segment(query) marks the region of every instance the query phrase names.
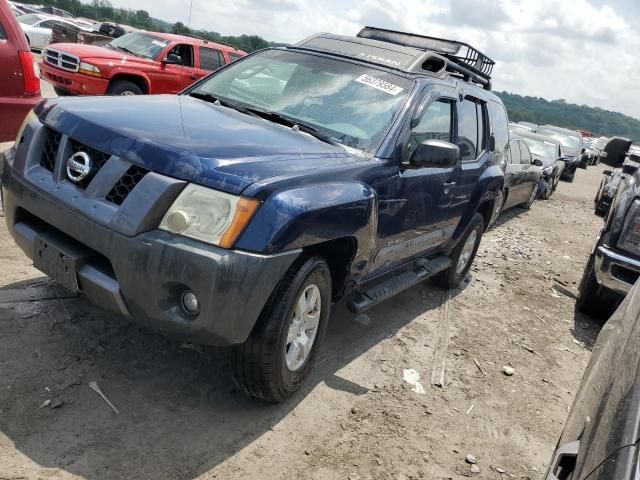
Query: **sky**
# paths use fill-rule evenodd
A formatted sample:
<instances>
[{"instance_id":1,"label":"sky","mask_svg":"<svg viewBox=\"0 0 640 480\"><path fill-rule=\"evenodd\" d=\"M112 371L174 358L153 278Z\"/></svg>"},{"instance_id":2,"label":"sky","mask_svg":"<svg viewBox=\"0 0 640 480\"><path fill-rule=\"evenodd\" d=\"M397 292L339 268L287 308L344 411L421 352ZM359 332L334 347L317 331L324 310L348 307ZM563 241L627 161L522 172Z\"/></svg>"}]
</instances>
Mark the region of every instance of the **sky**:
<instances>
[{"instance_id":1,"label":"sky","mask_svg":"<svg viewBox=\"0 0 640 480\"><path fill-rule=\"evenodd\" d=\"M228 1L194 0L189 26L218 32L224 35L256 34L270 41L294 43L314 33L325 32L354 35L365 25L387 28L463 41L476 47L496 61L493 76L493 86L495 90L553 99L564 99L570 103L584 104L621 112L640 119L640 86L637 67L640 53L640 0L236 0ZM171 22L189 23L189 0L137 0L134 7L147 10L151 16ZM114 6L133 8L129 0L111 0Z\"/></svg>"}]
</instances>

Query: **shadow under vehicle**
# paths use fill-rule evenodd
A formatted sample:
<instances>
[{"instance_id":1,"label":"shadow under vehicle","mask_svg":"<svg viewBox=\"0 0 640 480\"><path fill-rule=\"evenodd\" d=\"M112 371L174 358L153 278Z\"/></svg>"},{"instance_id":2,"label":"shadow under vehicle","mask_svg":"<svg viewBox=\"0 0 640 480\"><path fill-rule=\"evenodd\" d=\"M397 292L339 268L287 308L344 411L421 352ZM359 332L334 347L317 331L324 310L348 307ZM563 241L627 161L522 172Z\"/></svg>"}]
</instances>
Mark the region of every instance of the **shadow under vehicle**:
<instances>
[{"instance_id":1,"label":"shadow under vehicle","mask_svg":"<svg viewBox=\"0 0 640 480\"><path fill-rule=\"evenodd\" d=\"M599 335L546 475L544 480L632 480L638 478L640 445L640 376L640 303L640 283L636 283L620 306L604 325Z\"/></svg>"}]
</instances>

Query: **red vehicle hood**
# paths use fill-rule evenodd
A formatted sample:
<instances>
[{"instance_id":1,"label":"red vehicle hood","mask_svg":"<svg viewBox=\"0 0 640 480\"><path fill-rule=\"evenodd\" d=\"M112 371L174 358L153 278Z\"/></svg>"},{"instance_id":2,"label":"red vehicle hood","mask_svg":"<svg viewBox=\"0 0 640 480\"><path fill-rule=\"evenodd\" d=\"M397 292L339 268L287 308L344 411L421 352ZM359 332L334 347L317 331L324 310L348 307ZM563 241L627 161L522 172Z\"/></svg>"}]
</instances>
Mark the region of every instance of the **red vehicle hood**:
<instances>
[{"instance_id":1,"label":"red vehicle hood","mask_svg":"<svg viewBox=\"0 0 640 480\"><path fill-rule=\"evenodd\" d=\"M99 46L79 44L75 43L59 43L51 45L51 48L60 51L72 54L84 60L88 59L120 61L142 63L152 63L153 60L143 58L128 54L122 51Z\"/></svg>"}]
</instances>

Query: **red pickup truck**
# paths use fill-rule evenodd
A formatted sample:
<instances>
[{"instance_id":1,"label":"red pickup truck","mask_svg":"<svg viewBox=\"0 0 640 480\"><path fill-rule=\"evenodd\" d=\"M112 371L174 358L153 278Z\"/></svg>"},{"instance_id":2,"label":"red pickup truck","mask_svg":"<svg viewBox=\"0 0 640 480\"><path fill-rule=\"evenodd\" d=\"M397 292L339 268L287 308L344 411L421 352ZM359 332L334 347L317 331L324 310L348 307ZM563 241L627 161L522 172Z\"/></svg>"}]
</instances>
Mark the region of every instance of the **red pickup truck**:
<instances>
[{"instance_id":1,"label":"red pickup truck","mask_svg":"<svg viewBox=\"0 0 640 480\"><path fill-rule=\"evenodd\" d=\"M123 95L176 93L220 67L247 54L233 47L188 36L142 31L125 34L102 47L89 45L65 43L54 44L45 49L40 64L41 77L53 85L58 95Z\"/></svg>"}]
</instances>

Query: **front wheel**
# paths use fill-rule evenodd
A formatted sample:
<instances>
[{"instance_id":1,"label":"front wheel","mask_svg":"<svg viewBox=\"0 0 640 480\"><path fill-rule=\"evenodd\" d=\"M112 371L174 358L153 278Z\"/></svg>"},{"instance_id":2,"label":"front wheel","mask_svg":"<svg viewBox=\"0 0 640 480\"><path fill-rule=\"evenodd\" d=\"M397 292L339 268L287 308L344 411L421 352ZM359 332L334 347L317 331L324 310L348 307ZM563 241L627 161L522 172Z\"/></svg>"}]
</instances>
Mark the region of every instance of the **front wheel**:
<instances>
[{"instance_id":1,"label":"front wheel","mask_svg":"<svg viewBox=\"0 0 640 480\"><path fill-rule=\"evenodd\" d=\"M446 288L454 288L458 287L467 274L479 247L484 228L484 223L482 215L476 213L472 219L465 233L451 253L450 257L452 264L449 268L435 275L433 278L434 283Z\"/></svg>"},{"instance_id":2,"label":"front wheel","mask_svg":"<svg viewBox=\"0 0 640 480\"><path fill-rule=\"evenodd\" d=\"M109 86L106 92L107 95L116 95L125 96L136 95L140 95L144 93L142 89L136 84L128 80L114 80Z\"/></svg>"},{"instance_id":3,"label":"front wheel","mask_svg":"<svg viewBox=\"0 0 640 480\"><path fill-rule=\"evenodd\" d=\"M241 345L235 347L235 382L248 394L269 402L280 402L294 394L308 375L312 366L314 358L326 330L329 316L331 300L331 279L328 266L324 259L315 256L294 264L285 275L265 306L249 338Z\"/></svg>"}]
</instances>

